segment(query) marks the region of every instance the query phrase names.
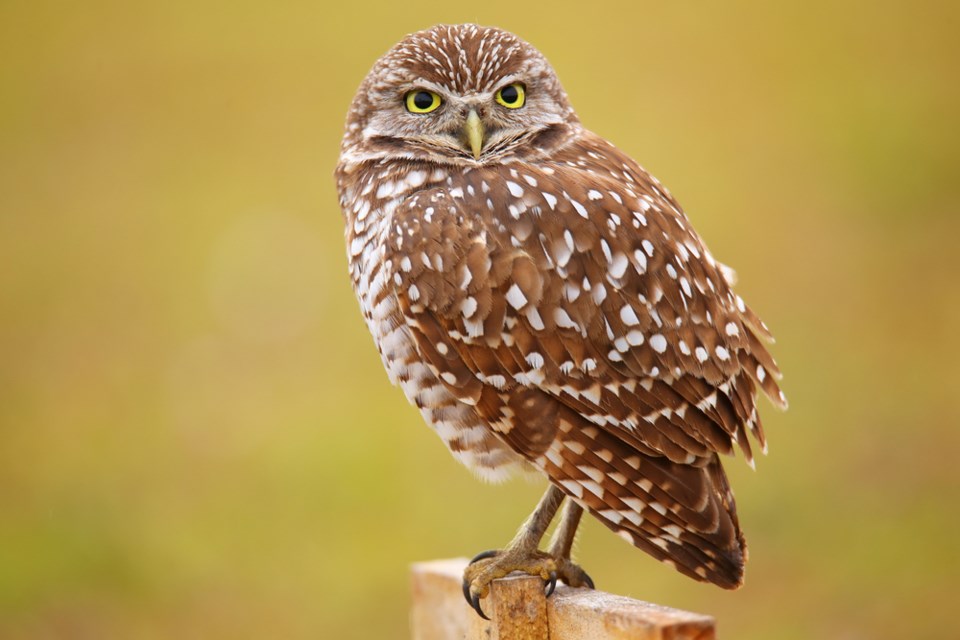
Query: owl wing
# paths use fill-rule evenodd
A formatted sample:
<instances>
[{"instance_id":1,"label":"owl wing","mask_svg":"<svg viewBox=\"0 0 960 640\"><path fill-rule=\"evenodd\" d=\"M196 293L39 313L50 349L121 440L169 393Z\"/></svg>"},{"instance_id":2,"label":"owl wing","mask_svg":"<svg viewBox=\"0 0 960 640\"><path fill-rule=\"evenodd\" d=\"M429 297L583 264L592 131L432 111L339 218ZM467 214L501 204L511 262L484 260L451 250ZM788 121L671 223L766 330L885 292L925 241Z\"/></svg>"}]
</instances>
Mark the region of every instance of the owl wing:
<instances>
[{"instance_id":1,"label":"owl wing","mask_svg":"<svg viewBox=\"0 0 960 640\"><path fill-rule=\"evenodd\" d=\"M732 588L741 582L744 550L732 496L716 453L729 453L737 442L750 460L749 430L763 444L763 433L755 406L756 384L778 403L783 399L775 380L780 372L759 339L770 336L766 328L732 291L723 267L713 259L672 198L640 167L599 139L591 138L548 165L518 165L505 171L480 168L468 171L456 185L418 192L395 211L381 249L399 304L422 357L451 393L476 409L503 441L542 469L571 496L632 543L691 576Z\"/></svg>"}]
</instances>

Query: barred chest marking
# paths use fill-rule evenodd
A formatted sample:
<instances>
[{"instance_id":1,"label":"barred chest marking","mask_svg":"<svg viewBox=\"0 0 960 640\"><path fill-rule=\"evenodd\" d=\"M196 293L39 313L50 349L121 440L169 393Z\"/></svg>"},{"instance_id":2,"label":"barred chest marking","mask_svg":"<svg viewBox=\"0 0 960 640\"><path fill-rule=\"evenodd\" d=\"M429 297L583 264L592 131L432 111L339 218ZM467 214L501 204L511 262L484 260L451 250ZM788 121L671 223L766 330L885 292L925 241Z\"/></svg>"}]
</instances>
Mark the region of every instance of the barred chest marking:
<instances>
[{"instance_id":1,"label":"barred chest marking","mask_svg":"<svg viewBox=\"0 0 960 640\"><path fill-rule=\"evenodd\" d=\"M352 213L352 223L347 226L347 242L352 283L368 328L374 339L391 383L401 387L409 402L418 407L425 420L444 442L456 459L487 481L502 481L529 465L495 437L476 415L474 408L461 402L448 391L420 355L395 296L396 283L390 281L391 265L386 259L384 243L389 235L392 217L400 203L417 191L447 183L447 172L440 169L427 170L391 163L359 170L351 186L341 191L341 208Z\"/></svg>"}]
</instances>

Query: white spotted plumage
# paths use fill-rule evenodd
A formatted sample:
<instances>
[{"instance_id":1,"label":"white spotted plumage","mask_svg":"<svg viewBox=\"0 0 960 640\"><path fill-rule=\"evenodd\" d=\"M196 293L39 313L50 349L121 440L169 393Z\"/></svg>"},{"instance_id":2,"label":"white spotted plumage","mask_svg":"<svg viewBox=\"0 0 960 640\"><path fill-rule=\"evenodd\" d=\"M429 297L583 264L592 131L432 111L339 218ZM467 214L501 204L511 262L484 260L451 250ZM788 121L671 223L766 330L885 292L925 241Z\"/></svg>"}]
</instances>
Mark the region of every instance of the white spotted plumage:
<instances>
[{"instance_id":1,"label":"white spotted plumage","mask_svg":"<svg viewBox=\"0 0 960 640\"><path fill-rule=\"evenodd\" d=\"M378 62L358 92L349 117L337 175L354 287L388 373L460 460L485 477L497 480L518 469L535 469L629 542L695 578L734 588L742 579L745 549L733 498L717 454L731 453L735 445L752 461L748 431L765 448L765 440L755 404L758 385L778 406L786 403L776 383L780 372L761 341L771 337L765 326L732 290L733 273L714 259L668 191L627 155L581 126L549 64L537 51L508 32L471 25L443 26L410 36ZM442 94L448 103L435 119L402 113L402 93L420 85ZM472 108L496 126L476 158L453 127ZM513 112L493 105L492 94L508 82L524 82L528 103Z\"/></svg>"}]
</instances>

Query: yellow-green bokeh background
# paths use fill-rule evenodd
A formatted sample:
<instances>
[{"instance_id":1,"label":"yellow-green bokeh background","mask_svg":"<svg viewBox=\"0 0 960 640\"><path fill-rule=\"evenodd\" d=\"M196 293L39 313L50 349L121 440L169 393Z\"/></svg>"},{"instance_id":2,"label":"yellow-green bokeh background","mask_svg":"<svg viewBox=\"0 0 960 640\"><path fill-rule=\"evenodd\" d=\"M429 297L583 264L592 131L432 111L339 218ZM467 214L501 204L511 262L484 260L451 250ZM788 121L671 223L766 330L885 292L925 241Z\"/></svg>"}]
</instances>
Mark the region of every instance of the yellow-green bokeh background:
<instances>
[{"instance_id":1,"label":"yellow-green bokeh background","mask_svg":"<svg viewBox=\"0 0 960 640\"><path fill-rule=\"evenodd\" d=\"M603 589L716 615L725 638L934 638L955 627L960 529L960 375L960 188L960 5L954 2L801 2L443 3L33 2L6 0L0 6L0 638L405 638L408 565L415 560L470 554L506 542L543 487L526 482L485 487L457 465L385 377L348 285L342 227L331 176L348 101L373 61L404 34L440 22L475 21L510 28L538 46L553 62L585 123L635 156L673 190L716 255L740 272L740 291L773 327L792 410L782 415L764 406L771 451L754 474L738 458L729 464L751 550L746 587L732 594L682 578L590 521L582 531L579 556Z\"/></svg>"}]
</instances>

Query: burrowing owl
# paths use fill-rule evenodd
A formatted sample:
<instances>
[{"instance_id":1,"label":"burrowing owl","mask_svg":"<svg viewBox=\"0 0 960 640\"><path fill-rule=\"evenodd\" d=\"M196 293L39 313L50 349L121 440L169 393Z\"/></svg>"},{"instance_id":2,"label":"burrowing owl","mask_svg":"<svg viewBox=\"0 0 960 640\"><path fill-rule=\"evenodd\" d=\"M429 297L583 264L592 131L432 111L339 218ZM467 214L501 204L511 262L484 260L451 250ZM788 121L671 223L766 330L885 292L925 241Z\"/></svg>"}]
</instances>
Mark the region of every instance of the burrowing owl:
<instances>
[{"instance_id":1,"label":"burrowing owl","mask_svg":"<svg viewBox=\"0 0 960 640\"><path fill-rule=\"evenodd\" d=\"M732 493L718 456L739 449L752 462L748 432L765 447L756 405L757 386L780 407L787 403L776 382L781 373L761 341L771 339L768 329L732 290L732 271L715 260L669 191L631 158L582 126L552 68L540 52L508 31L469 25L440 26L408 36L378 60L360 87L350 108L336 178L344 216L352 282L388 373L459 460L485 479L500 480L521 469L538 471L549 479L549 489L517 537L503 551L480 553L464 574L464 593L477 611L492 579L516 570L542 576L551 592L558 577L573 586L593 586L589 577L569 559L572 542L583 508L635 546L693 578L731 589L741 585L746 552ZM556 535L545 552L539 543L564 498L569 498Z\"/></svg>"}]
</instances>

